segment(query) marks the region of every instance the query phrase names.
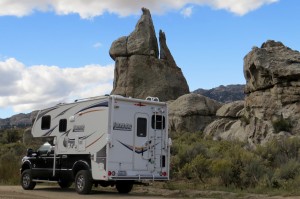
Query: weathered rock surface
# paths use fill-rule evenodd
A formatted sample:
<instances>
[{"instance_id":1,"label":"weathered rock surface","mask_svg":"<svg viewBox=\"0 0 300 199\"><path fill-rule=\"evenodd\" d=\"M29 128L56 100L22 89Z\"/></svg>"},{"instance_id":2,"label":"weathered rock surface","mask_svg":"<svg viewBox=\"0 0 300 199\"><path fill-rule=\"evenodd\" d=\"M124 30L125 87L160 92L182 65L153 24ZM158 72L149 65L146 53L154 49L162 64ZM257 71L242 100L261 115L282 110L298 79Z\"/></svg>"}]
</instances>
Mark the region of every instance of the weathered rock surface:
<instances>
[{"instance_id":1,"label":"weathered rock surface","mask_svg":"<svg viewBox=\"0 0 300 199\"><path fill-rule=\"evenodd\" d=\"M241 138L247 140L252 144L263 144L273 138L300 134L300 105L300 53L285 46L280 42L271 41L267 41L259 48L253 48L251 52L246 55L244 59L244 73L246 82L245 90L246 94L244 110L240 117L230 128L225 131L220 130L216 123L211 123L209 128L206 128L205 133L215 136L217 134L221 137L228 136L236 139Z\"/></svg>"},{"instance_id":2,"label":"weathered rock surface","mask_svg":"<svg viewBox=\"0 0 300 199\"><path fill-rule=\"evenodd\" d=\"M242 110L244 107L244 101L236 101L229 103L225 104L219 109L217 111L216 115L220 117L240 118L242 114Z\"/></svg>"},{"instance_id":3,"label":"weathered rock surface","mask_svg":"<svg viewBox=\"0 0 300 199\"><path fill-rule=\"evenodd\" d=\"M161 29L159 33L160 50L160 59L168 61L165 63L167 63L171 66L176 66L176 63L168 47L166 42L166 38L165 34Z\"/></svg>"},{"instance_id":4,"label":"weathered rock surface","mask_svg":"<svg viewBox=\"0 0 300 199\"><path fill-rule=\"evenodd\" d=\"M220 138L228 140L237 139L244 141L246 139L245 135L241 134L239 136L239 133L240 127L242 123L242 119L241 119L244 112L244 101L237 101L229 103L228 103L219 108L216 113L217 119L213 121L213 122L206 126L204 133L209 136L211 136L215 139L219 139Z\"/></svg>"},{"instance_id":5,"label":"weathered rock surface","mask_svg":"<svg viewBox=\"0 0 300 199\"><path fill-rule=\"evenodd\" d=\"M122 37L113 42L110 51L110 55L115 61L115 70L113 90L111 93L128 97L145 98L148 96L153 96L157 97L162 101L173 100L184 94L189 93L189 89L186 80L183 75L181 69L177 65L166 43L166 36L161 30L159 35L160 45L160 60L158 57L159 52L157 40L150 12L148 9L142 8L143 14L137 24L134 31L128 36Z\"/></svg>"},{"instance_id":6,"label":"weathered rock surface","mask_svg":"<svg viewBox=\"0 0 300 199\"><path fill-rule=\"evenodd\" d=\"M280 42L268 41L263 44L261 48L254 48L244 59L244 75L246 79L247 83L245 88L245 92L249 94L249 93L254 92L260 90L267 90L277 85L283 86L288 87L290 82L299 85L298 79L300 78L300 55L298 51L294 51L291 49L285 46Z\"/></svg>"},{"instance_id":7,"label":"weathered rock surface","mask_svg":"<svg viewBox=\"0 0 300 199\"><path fill-rule=\"evenodd\" d=\"M135 29L128 37L124 36L120 38L113 42L109 52L110 56L115 60L116 57L127 57L131 55L149 55L153 56L157 58L159 53L156 35L152 20L151 15L149 10L145 8L142 8L143 14L137 23Z\"/></svg>"},{"instance_id":8,"label":"weathered rock surface","mask_svg":"<svg viewBox=\"0 0 300 199\"><path fill-rule=\"evenodd\" d=\"M211 122L216 119L216 111L221 107L221 103L198 94L190 93L192 94L187 94L180 97L174 101L169 104L169 129L173 132L192 132L201 131Z\"/></svg>"}]
</instances>

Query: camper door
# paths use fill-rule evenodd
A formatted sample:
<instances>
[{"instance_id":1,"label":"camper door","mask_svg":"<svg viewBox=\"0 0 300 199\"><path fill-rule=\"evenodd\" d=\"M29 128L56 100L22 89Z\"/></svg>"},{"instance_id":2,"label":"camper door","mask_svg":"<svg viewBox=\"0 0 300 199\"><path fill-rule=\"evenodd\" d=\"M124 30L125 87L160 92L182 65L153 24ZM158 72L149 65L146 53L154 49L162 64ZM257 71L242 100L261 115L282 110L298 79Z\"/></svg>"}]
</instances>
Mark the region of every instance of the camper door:
<instances>
[{"instance_id":1,"label":"camper door","mask_svg":"<svg viewBox=\"0 0 300 199\"><path fill-rule=\"evenodd\" d=\"M148 163L150 159L149 148L150 142L149 144L150 130L149 132L150 127L150 123L148 114L142 113L136 113L135 118L135 122L134 139L133 144L134 142L134 147L133 154L134 170L148 170Z\"/></svg>"}]
</instances>

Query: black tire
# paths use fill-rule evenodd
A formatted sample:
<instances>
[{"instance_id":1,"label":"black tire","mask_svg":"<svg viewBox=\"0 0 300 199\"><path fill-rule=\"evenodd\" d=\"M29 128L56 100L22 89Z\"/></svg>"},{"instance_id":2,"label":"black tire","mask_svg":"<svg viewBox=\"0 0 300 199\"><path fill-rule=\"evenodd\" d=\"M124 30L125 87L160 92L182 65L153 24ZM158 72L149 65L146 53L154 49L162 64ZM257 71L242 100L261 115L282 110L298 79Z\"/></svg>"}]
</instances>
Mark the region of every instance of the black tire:
<instances>
[{"instance_id":1,"label":"black tire","mask_svg":"<svg viewBox=\"0 0 300 199\"><path fill-rule=\"evenodd\" d=\"M129 181L120 181L116 183L116 189L117 189L119 193L123 194L127 194L128 193L132 190L133 186L133 182Z\"/></svg>"},{"instance_id":2,"label":"black tire","mask_svg":"<svg viewBox=\"0 0 300 199\"><path fill-rule=\"evenodd\" d=\"M21 184L23 189L26 190L33 190L36 185L36 184L37 183L32 181L32 177L31 170L29 169L27 169L23 171L21 175Z\"/></svg>"},{"instance_id":3,"label":"black tire","mask_svg":"<svg viewBox=\"0 0 300 199\"><path fill-rule=\"evenodd\" d=\"M58 183L61 188L64 189L69 188L72 184L74 182L65 180L60 180Z\"/></svg>"},{"instance_id":4,"label":"black tire","mask_svg":"<svg viewBox=\"0 0 300 199\"><path fill-rule=\"evenodd\" d=\"M92 186L92 178L90 172L86 170L81 170L76 174L75 181L75 188L78 194L87 194L91 192Z\"/></svg>"}]
</instances>

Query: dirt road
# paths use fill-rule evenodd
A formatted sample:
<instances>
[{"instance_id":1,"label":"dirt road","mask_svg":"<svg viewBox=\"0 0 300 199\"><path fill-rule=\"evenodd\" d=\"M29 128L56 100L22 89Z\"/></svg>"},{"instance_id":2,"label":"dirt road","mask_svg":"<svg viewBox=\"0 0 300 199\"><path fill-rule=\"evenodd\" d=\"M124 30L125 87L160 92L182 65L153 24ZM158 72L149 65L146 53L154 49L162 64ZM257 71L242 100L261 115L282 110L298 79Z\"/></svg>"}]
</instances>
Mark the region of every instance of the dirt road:
<instances>
[{"instance_id":1,"label":"dirt road","mask_svg":"<svg viewBox=\"0 0 300 199\"><path fill-rule=\"evenodd\" d=\"M19 186L0 186L0 199L41 199L39 198L48 199L81 199L84 197L81 195L77 194L74 188L64 189L59 188L61 187L55 186L45 186L37 185L34 190L24 190ZM121 195L113 189L107 188L93 188L92 193L88 195L84 195L85 199L99 199L103 198L107 199L124 198L132 197L136 199L140 199L144 198L151 199L156 199L164 197L162 196L157 196L154 194L147 193L139 191L132 191L132 193L125 195Z\"/></svg>"},{"instance_id":2,"label":"dirt road","mask_svg":"<svg viewBox=\"0 0 300 199\"><path fill-rule=\"evenodd\" d=\"M99 199L103 198L108 199L124 198L145 199L159 199L166 198L170 199L174 198L191 198L208 199L216 198L233 199L237 198L252 199L300 199L298 196L286 197L274 196L270 197L265 195L250 194L244 195L225 192L213 191L204 191L188 190L184 191L159 189L152 187L139 187L135 188L130 194L124 195L120 195L115 189L111 188L94 188L91 194L82 196L82 195L77 194L73 188L66 189L62 190L57 186L46 186L38 185L34 190L26 191L21 188L21 186L0 186L0 199L41 199L39 198L48 199L83 199L81 198L90 199Z\"/></svg>"}]
</instances>

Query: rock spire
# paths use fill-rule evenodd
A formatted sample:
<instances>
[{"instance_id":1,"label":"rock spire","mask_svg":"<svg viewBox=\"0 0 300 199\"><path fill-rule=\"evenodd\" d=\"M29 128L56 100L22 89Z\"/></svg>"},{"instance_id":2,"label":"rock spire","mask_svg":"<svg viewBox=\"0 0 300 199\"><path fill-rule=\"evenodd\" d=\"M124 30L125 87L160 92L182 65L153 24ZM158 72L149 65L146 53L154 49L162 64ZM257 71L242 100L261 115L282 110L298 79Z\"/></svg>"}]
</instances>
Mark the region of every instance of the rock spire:
<instances>
[{"instance_id":1,"label":"rock spire","mask_svg":"<svg viewBox=\"0 0 300 199\"><path fill-rule=\"evenodd\" d=\"M164 34L161 30L159 34L160 48L160 59L159 56L158 44L153 23L149 9L143 8L142 9L143 14L137 23L133 32L128 36L121 37L112 43L109 53L112 59L115 60L115 70L113 90L110 94L116 94L129 97L141 98L145 98L148 96L153 96L158 97L162 101L172 100L176 99L180 96L189 93L189 88L180 68L177 65L167 45L165 33Z\"/></svg>"}]
</instances>

